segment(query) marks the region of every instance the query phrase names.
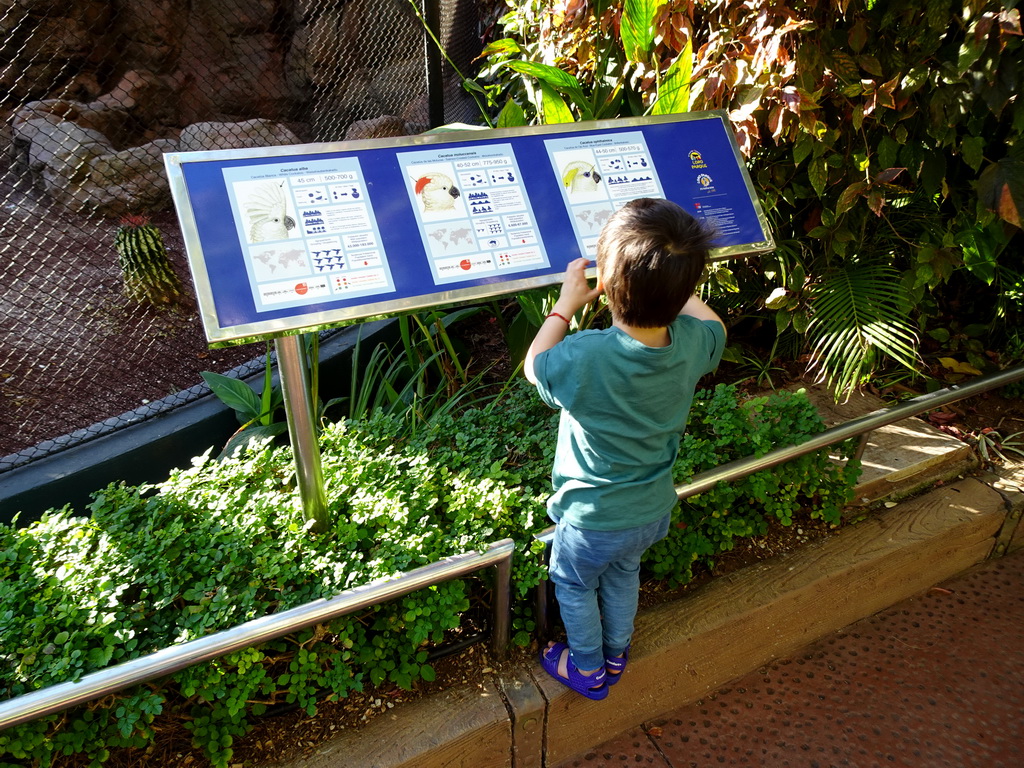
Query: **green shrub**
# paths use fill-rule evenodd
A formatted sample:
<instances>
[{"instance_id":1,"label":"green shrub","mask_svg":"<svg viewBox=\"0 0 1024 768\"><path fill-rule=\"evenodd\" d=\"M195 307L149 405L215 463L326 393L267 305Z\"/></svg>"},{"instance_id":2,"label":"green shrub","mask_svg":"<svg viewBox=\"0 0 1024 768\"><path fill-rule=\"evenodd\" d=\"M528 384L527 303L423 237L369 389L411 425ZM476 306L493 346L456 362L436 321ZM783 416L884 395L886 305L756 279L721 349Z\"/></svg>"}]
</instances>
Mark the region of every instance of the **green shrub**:
<instances>
[{"instance_id":1,"label":"green shrub","mask_svg":"<svg viewBox=\"0 0 1024 768\"><path fill-rule=\"evenodd\" d=\"M895 369L902 375L942 378L941 367L931 363L928 337L956 322L986 326L987 350L956 355L987 374L1000 366L983 352L1011 346L1024 314L1024 140L1024 101L1018 96L1024 73L1020 10L1017 2L925 0L821 0L769 4L735 0L665 3L658 0L607 0L602 2L555 4L534 0L508 0L508 12L498 20L477 85L501 111L498 126L704 110L726 110L778 246L773 253L718 265L708 280L719 299L776 330L778 353L805 360L841 393L861 385L879 371ZM944 342L937 358L952 356Z\"/></svg>"},{"instance_id":2,"label":"green shrub","mask_svg":"<svg viewBox=\"0 0 1024 768\"><path fill-rule=\"evenodd\" d=\"M544 571L534 534L549 526L545 511L558 417L521 381L489 407L436 417L407 437L398 437L403 417L381 413L327 427L322 436L325 490L334 526L321 536L309 535L295 492L290 449L263 444L217 462L204 455L157 487L110 486L94 495L89 519L54 510L28 529L0 528L0 698L9 698L193 639L509 537L517 542L513 573L515 642L527 644L532 630L532 597ZM0 757L48 767L60 755L77 755L101 766L112 749L151 744L156 716L181 720L217 767L230 763L233 741L246 733L251 719L275 704L293 703L313 714L320 696L344 697L351 691L389 682L407 689L435 674L427 662L428 648L457 626L486 575L439 584L381 606L186 669L164 680L0 733ZM764 513L789 521L805 503L818 499L808 512L834 522L846 490L842 473L811 457L688 500L679 518L689 526L650 558L654 573L684 581L694 560L727 549L735 538L763 530ZM776 443L795 442L823 428L805 398L784 393L738 405L735 390L723 388L697 398L677 473L679 478Z\"/></svg>"},{"instance_id":3,"label":"green shrub","mask_svg":"<svg viewBox=\"0 0 1024 768\"><path fill-rule=\"evenodd\" d=\"M827 450L802 456L781 465L726 483L719 483L709 490L683 500L675 512L670 534L646 553L645 564L655 576L676 585L692 579L692 567L698 560L713 565L714 556L733 549L736 539L766 534L770 517L788 527L800 513L838 526L843 506L852 499L852 490L860 471L859 462L849 462L841 466L829 460ZM740 401L736 387L719 385L712 392L700 391L696 394L687 431L681 442L680 455L673 472L677 483L727 462L752 456L762 456L775 448L803 443L826 428L803 390L796 393L784 391Z\"/></svg>"}]
</instances>

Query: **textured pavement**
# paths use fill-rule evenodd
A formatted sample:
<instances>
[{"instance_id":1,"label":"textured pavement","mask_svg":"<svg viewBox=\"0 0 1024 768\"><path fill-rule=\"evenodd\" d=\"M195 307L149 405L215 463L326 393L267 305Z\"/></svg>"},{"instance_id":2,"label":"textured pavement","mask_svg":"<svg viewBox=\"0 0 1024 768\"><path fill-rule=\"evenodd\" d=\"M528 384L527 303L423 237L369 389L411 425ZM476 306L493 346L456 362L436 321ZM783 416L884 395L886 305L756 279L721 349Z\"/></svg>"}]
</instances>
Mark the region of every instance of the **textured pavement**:
<instances>
[{"instance_id":1,"label":"textured pavement","mask_svg":"<svg viewBox=\"0 0 1024 768\"><path fill-rule=\"evenodd\" d=\"M939 586L852 625L786 659L777 660L701 700L637 727L609 742L551 768L654 766L661 768L710 768L716 766L759 766L805 768L900 766L907 768L1015 768L1024 762L1024 549L1004 558L991 560Z\"/></svg>"}]
</instances>

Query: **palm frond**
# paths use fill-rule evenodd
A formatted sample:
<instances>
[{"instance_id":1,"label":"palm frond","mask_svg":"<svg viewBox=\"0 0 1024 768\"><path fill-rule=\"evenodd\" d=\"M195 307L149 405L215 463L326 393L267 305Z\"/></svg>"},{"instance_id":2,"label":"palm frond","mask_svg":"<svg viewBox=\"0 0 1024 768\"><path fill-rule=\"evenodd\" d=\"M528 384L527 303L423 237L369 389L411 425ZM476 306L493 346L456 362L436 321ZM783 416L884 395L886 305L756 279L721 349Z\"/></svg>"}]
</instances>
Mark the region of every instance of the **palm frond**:
<instances>
[{"instance_id":1,"label":"palm frond","mask_svg":"<svg viewBox=\"0 0 1024 768\"><path fill-rule=\"evenodd\" d=\"M878 360L885 356L912 370L918 367L917 337L908 317L911 306L901 282L899 272L886 264L877 262L864 264L849 263L830 273L811 293L812 321L808 328L812 357L809 370L817 369L823 378L829 382L838 398L848 396L873 370Z\"/></svg>"}]
</instances>

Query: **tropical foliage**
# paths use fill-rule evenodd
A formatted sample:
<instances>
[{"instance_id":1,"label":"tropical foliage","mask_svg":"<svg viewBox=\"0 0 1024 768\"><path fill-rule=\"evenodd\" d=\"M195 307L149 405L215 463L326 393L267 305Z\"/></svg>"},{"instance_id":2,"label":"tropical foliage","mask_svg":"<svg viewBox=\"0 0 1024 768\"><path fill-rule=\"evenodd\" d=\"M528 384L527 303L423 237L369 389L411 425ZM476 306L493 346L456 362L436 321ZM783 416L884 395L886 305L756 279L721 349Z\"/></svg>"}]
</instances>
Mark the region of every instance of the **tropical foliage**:
<instances>
[{"instance_id":1,"label":"tropical foliage","mask_svg":"<svg viewBox=\"0 0 1024 768\"><path fill-rule=\"evenodd\" d=\"M727 110L779 243L776 253L719 270L710 280L724 305L770 320L777 337L773 350L806 351L810 367L825 372L840 393L852 389L885 364L918 371L932 347L970 323L986 327L987 346L1005 349L1001 359L964 349L958 363L982 371L1019 359L1019 323L1024 311L1024 260L1021 255L1021 221L1024 210L1024 107L1018 94L1024 77L1020 14L1015 2L813 0L775 5L743 0L512 0L501 24L505 36L488 46L482 86L503 125L699 110Z\"/></svg>"}]
</instances>

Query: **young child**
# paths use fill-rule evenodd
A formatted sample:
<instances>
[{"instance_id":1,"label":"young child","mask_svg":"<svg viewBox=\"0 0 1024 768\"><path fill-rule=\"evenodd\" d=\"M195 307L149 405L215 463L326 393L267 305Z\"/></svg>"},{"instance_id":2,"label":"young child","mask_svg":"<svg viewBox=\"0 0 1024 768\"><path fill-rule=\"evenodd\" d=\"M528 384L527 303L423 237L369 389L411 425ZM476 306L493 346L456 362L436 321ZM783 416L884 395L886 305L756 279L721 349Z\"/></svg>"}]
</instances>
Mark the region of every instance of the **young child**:
<instances>
[{"instance_id":1,"label":"young child","mask_svg":"<svg viewBox=\"0 0 1024 768\"><path fill-rule=\"evenodd\" d=\"M554 678L590 699L604 699L626 666L638 601L640 559L647 548L667 534L671 512L677 502L671 472L698 380L717 366L725 345L725 326L716 314L693 294L703 270L713 233L670 200L644 198L632 201L613 215L600 233L597 249L597 288L590 288L584 274L588 261L581 258L569 263L560 296L526 353L525 374L547 404L561 410L548 511L556 526L549 569L569 643L550 643L541 653L541 664ZM584 331L565 338L572 315L604 291L613 317L609 329Z\"/></svg>"}]
</instances>

